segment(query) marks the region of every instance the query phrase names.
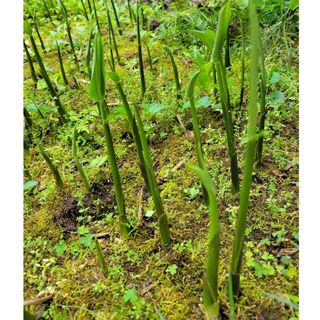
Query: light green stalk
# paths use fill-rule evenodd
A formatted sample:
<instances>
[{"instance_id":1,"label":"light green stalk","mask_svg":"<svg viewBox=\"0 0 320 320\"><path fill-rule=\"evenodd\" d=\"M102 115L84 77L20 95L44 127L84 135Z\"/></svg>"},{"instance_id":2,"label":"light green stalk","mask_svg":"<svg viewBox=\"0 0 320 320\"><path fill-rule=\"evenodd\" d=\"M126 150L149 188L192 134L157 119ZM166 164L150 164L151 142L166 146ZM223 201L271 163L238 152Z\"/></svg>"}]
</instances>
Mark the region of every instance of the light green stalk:
<instances>
[{"instance_id":1,"label":"light green stalk","mask_svg":"<svg viewBox=\"0 0 320 320\"><path fill-rule=\"evenodd\" d=\"M58 57L61 71L65 86L66 85L68 85L68 81L66 76L63 64L63 62L61 54L59 45L56 39L55 40L55 41L57 49Z\"/></svg>"},{"instance_id":2,"label":"light green stalk","mask_svg":"<svg viewBox=\"0 0 320 320\"><path fill-rule=\"evenodd\" d=\"M95 245L97 257L99 264L104 274L107 275L107 266L103 257L102 251L98 240L99 239L95 238Z\"/></svg>"},{"instance_id":3,"label":"light green stalk","mask_svg":"<svg viewBox=\"0 0 320 320\"><path fill-rule=\"evenodd\" d=\"M240 90L239 105L238 103L239 108L241 107L243 103L244 89L245 71L245 52L244 33L244 29L243 24L242 17L239 17L241 34L241 79ZM239 14L240 16L240 13Z\"/></svg>"},{"instance_id":4,"label":"light green stalk","mask_svg":"<svg viewBox=\"0 0 320 320\"><path fill-rule=\"evenodd\" d=\"M144 41L145 47L146 45L147 51L148 59L150 67L150 70L153 71L153 63L150 50L149 46L147 42L148 41Z\"/></svg>"},{"instance_id":5,"label":"light green stalk","mask_svg":"<svg viewBox=\"0 0 320 320\"><path fill-rule=\"evenodd\" d=\"M32 30L27 20L25 20L24 25L24 30L27 35L29 35L33 50L35 54L37 61L39 65L41 74L46 83L50 93L55 103L58 108L58 111L63 121L66 120L67 113L65 109L62 105L60 101L59 97L55 90L47 73L36 45L35 41L32 34Z\"/></svg>"},{"instance_id":6,"label":"light green stalk","mask_svg":"<svg viewBox=\"0 0 320 320\"><path fill-rule=\"evenodd\" d=\"M120 232L123 237L127 237L129 233L128 221L126 216L124 199L119 171L116 161L116 158L110 128L107 120L108 110L104 100L106 91L105 80L103 51L103 46L100 34L98 31L95 38L93 64L93 68L90 86L89 87L89 93L90 97L99 103L99 108L108 155L112 173L115 194L119 216L119 222Z\"/></svg>"},{"instance_id":7,"label":"light green stalk","mask_svg":"<svg viewBox=\"0 0 320 320\"><path fill-rule=\"evenodd\" d=\"M187 96L190 102L191 111L192 115L192 120L193 128L195 139L196 152L197 154L198 164L201 169L204 169L205 167L204 159L203 154L201 142L200 129L199 123L197 115L197 112L194 101L194 89L196 80L200 73L200 71L199 71L194 74L189 82L187 89ZM209 204L209 200L207 192L203 184L202 187L204 200L207 205Z\"/></svg>"},{"instance_id":8,"label":"light green stalk","mask_svg":"<svg viewBox=\"0 0 320 320\"><path fill-rule=\"evenodd\" d=\"M208 257L204 282L203 302L206 311L207 319L212 320L218 320L219 314L218 291L218 271L219 263L220 241L221 234L215 187L213 180L212 180L206 167L201 168L188 164L187 166L197 175L207 192L209 201L210 224Z\"/></svg>"},{"instance_id":9,"label":"light green stalk","mask_svg":"<svg viewBox=\"0 0 320 320\"><path fill-rule=\"evenodd\" d=\"M56 166L54 165L52 161L48 155L45 151L40 142L41 141L36 141L40 154L42 155L47 164L55 179L56 185L57 183L58 188L63 189L64 187L64 185L58 170Z\"/></svg>"},{"instance_id":10,"label":"light green stalk","mask_svg":"<svg viewBox=\"0 0 320 320\"><path fill-rule=\"evenodd\" d=\"M78 154L77 137L77 131L76 127L74 127L74 131L72 143L72 153L74 161L79 172L84 185L87 192L90 193L91 193L91 188L86 174L78 158Z\"/></svg>"},{"instance_id":11,"label":"light green stalk","mask_svg":"<svg viewBox=\"0 0 320 320\"><path fill-rule=\"evenodd\" d=\"M93 28L95 27L92 27L90 31L89 37L88 39L88 43L86 51L85 59L88 73L89 78L91 78L91 46L93 34Z\"/></svg>"},{"instance_id":12,"label":"light green stalk","mask_svg":"<svg viewBox=\"0 0 320 320\"><path fill-rule=\"evenodd\" d=\"M248 4L250 28L251 51L250 60L250 69L248 117L245 160L242 187L240 193L240 201L239 212L237 218L236 231L233 243L231 267L232 283L234 295L237 296L239 292L240 278L240 271L245 235L249 201L250 190L252 181L252 174L255 156L256 140L257 140L256 127L257 115L258 111L257 104L258 82L258 68L259 46L259 29L258 18L256 12L255 5L253 0L249 0Z\"/></svg>"},{"instance_id":13,"label":"light green stalk","mask_svg":"<svg viewBox=\"0 0 320 320\"><path fill-rule=\"evenodd\" d=\"M65 21L66 25L67 32L70 44L77 70L78 71L80 70L78 61L74 45L71 33L71 28L68 19L68 14L66 9L62 1L63 0L58 0L58 3L60 7L61 11Z\"/></svg>"},{"instance_id":14,"label":"light green stalk","mask_svg":"<svg viewBox=\"0 0 320 320\"><path fill-rule=\"evenodd\" d=\"M112 39L114 46L114 51L115 49L117 59L119 64L121 63L121 59L119 54L117 45L116 40L112 23L108 6L107 0L105 1L107 10L107 16L109 32L109 39L110 37L110 31L111 33ZM111 46L111 43L110 44Z\"/></svg>"},{"instance_id":15,"label":"light green stalk","mask_svg":"<svg viewBox=\"0 0 320 320\"><path fill-rule=\"evenodd\" d=\"M149 148L145 134L141 118L139 112L138 108L135 104L135 117L137 120L137 122L133 122L134 125L136 123L138 128L133 130L138 130L140 136L142 149L143 153L144 161L146 168L148 179L150 186L151 195L153 199L156 211L158 218L158 222L160 233L161 240L163 244L167 244L171 241L169 228L166 214L165 214L163 205L160 193L159 187L156 180Z\"/></svg>"},{"instance_id":16,"label":"light green stalk","mask_svg":"<svg viewBox=\"0 0 320 320\"><path fill-rule=\"evenodd\" d=\"M140 7L138 3L137 4L136 16L137 28L137 44L138 50L139 66L140 76L141 88L141 92L142 98L144 95L146 90L146 86L145 79L143 62L142 51L141 41L140 32L139 12Z\"/></svg>"},{"instance_id":17,"label":"light green stalk","mask_svg":"<svg viewBox=\"0 0 320 320\"><path fill-rule=\"evenodd\" d=\"M212 53L212 61L216 69L217 75L217 79L221 103L223 112L223 116L227 139L228 151L230 162L231 172L231 176L233 192L238 192L239 190L238 165L237 160L237 156L235 147L234 134L231 111L228 87L226 76L225 68L222 61L222 50L227 34L228 27L231 15L231 9L230 0L222 7L219 16L218 25L217 29L216 36Z\"/></svg>"},{"instance_id":18,"label":"light green stalk","mask_svg":"<svg viewBox=\"0 0 320 320\"><path fill-rule=\"evenodd\" d=\"M147 188L150 194L151 194L150 185L148 178L146 166L143 154L142 146L140 137L139 133L137 129L137 126L135 118L134 118L131 110L125 93L122 87L119 76L114 72L108 72L107 74L115 83L123 104L125 109L126 114L136 147L139 159L139 166Z\"/></svg>"},{"instance_id":19,"label":"light green stalk","mask_svg":"<svg viewBox=\"0 0 320 320\"><path fill-rule=\"evenodd\" d=\"M165 49L168 54L169 55L173 70L175 82L176 88L176 92L177 102L178 106L181 99L181 88L179 80L178 70L176 64L174 60L172 49L166 46L165 45Z\"/></svg>"},{"instance_id":20,"label":"light green stalk","mask_svg":"<svg viewBox=\"0 0 320 320\"><path fill-rule=\"evenodd\" d=\"M32 59L27 46L24 40L23 39L23 43L27 58L31 73L31 75L35 83L36 85L38 80L36 74L32 60Z\"/></svg>"}]
</instances>

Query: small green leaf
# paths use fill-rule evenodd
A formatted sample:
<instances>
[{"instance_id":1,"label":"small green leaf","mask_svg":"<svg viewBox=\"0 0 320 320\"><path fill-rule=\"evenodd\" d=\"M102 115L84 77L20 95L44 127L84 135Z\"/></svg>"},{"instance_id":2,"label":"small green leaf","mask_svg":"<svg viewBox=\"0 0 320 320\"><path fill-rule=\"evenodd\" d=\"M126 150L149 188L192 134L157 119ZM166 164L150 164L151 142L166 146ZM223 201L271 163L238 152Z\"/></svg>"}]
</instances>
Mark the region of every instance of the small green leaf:
<instances>
[{"instance_id":1,"label":"small green leaf","mask_svg":"<svg viewBox=\"0 0 320 320\"><path fill-rule=\"evenodd\" d=\"M145 214L145 216L149 218L153 216L154 212L154 210L147 210Z\"/></svg>"},{"instance_id":2,"label":"small green leaf","mask_svg":"<svg viewBox=\"0 0 320 320\"><path fill-rule=\"evenodd\" d=\"M32 29L28 21L26 20L24 20L24 31L27 35L31 36L32 34Z\"/></svg>"},{"instance_id":3,"label":"small green leaf","mask_svg":"<svg viewBox=\"0 0 320 320\"><path fill-rule=\"evenodd\" d=\"M64 240L63 239L61 240L56 244L54 248L56 252L57 256L62 256L66 250L67 248L67 246Z\"/></svg>"},{"instance_id":4,"label":"small green leaf","mask_svg":"<svg viewBox=\"0 0 320 320\"><path fill-rule=\"evenodd\" d=\"M129 301L132 303L138 300L138 298L137 293L135 288L130 288L132 289L128 289L125 293L122 299L122 303L125 303Z\"/></svg>"},{"instance_id":5,"label":"small green leaf","mask_svg":"<svg viewBox=\"0 0 320 320\"><path fill-rule=\"evenodd\" d=\"M169 266L166 270L166 272L171 274L173 277L177 272L177 265L175 264L173 264Z\"/></svg>"},{"instance_id":6,"label":"small green leaf","mask_svg":"<svg viewBox=\"0 0 320 320\"><path fill-rule=\"evenodd\" d=\"M191 30L191 33L197 38L211 51L213 48L214 44L214 40L216 35L214 31L209 29L204 30L206 31Z\"/></svg>"},{"instance_id":7,"label":"small green leaf","mask_svg":"<svg viewBox=\"0 0 320 320\"><path fill-rule=\"evenodd\" d=\"M92 247L91 246L93 242L93 236L92 234L88 234L85 236L80 237L79 242L79 243L88 247Z\"/></svg>"},{"instance_id":8,"label":"small green leaf","mask_svg":"<svg viewBox=\"0 0 320 320\"><path fill-rule=\"evenodd\" d=\"M84 226L80 226L79 228L78 226L77 232L81 235L89 233L89 229L88 228Z\"/></svg>"},{"instance_id":9,"label":"small green leaf","mask_svg":"<svg viewBox=\"0 0 320 320\"><path fill-rule=\"evenodd\" d=\"M272 72L271 74L270 81L269 79L270 84L275 84L281 80L281 75L277 72Z\"/></svg>"},{"instance_id":10,"label":"small green leaf","mask_svg":"<svg viewBox=\"0 0 320 320\"><path fill-rule=\"evenodd\" d=\"M117 83L120 82L120 79L117 73L115 72L107 72L106 75L111 79Z\"/></svg>"},{"instance_id":11,"label":"small green leaf","mask_svg":"<svg viewBox=\"0 0 320 320\"><path fill-rule=\"evenodd\" d=\"M37 90L42 90L47 88L47 85L44 79L41 79L37 81Z\"/></svg>"},{"instance_id":12,"label":"small green leaf","mask_svg":"<svg viewBox=\"0 0 320 320\"><path fill-rule=\"evenodd\" d=\"M104 164L107 160L107 156L102 156L100 157L99 157L93 160L89 163L89 167L91 168L95 167L99 167Z\"/></svg>"},{"instance_id":13,"label":"small green leaf","mask_svg":"<svg viewBox=\"0 0 320 320\"><path fill-rule=\"evenodd\" d=\"M37 181L33 180L35 181L29 181L25 183L24 184L24 191L28 191L31 190L38 185L38 181Z\"/></svg>"},{"instance_id":14,"label":"small green leaf","mask_svg":"<svg viewBox=\"0 0 320 320\"><path fill-rule=\"evenodd\" d=\"M148 113L150 113L150 114L159 112L164 109L169 108L169 105L167 105L160 103L153 103L149 104L144 104L143 110Z\"/></svg>"}]
</instances>

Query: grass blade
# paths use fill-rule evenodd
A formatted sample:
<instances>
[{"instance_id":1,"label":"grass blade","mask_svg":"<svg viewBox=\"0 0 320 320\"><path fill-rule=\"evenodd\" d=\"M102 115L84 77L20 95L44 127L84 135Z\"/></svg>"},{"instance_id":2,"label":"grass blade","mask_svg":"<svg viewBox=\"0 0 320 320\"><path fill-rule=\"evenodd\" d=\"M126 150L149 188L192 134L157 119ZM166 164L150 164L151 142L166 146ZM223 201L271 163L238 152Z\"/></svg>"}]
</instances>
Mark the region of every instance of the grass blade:
<instances>
[{"instance_id":1,"label":"grass blade","mask_svg":"<svg viewBox=\"0 0 320 320\"><path fill-rule=\"evenodd\" d=\"M24 40L23 39L23 43L27 58L30 69L31 74L33 81L34 79L35 84L37 84L37 80L38 81L34 67L31 56L30 55L28 48Z\"/></svg>"},{"instance_id":2,"label":"grass blade","mask_svg":"<svg viewBox=\"0 0 320 320\"><path fill-rule=\"evenodd\" d=\"M181 88L179 80L178 70L176 64L174 60L172 49L168 48L170 47L165 46L165 49L168 54L169 55L173 70L175 82L176 88L177 103L179 106L179 102L181 98Z\"/></svg>"}]
</instances>

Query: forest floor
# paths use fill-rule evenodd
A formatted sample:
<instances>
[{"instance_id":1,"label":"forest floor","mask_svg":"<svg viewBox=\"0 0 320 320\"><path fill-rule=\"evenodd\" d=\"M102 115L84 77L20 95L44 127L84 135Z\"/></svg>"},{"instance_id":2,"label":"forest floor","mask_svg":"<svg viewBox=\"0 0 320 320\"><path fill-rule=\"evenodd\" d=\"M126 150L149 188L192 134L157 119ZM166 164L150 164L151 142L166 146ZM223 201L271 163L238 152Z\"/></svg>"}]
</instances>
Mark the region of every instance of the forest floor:
<instances>
[{"instance_id":1,"label":"forest floor","mask_svg":"<svg viewBox=\"0 0 320 320\"><path fill-rule=\"evenodd\" d=\"M197 162L192 131L191 113L184 96L177 108L175 87L170 60L163 48L164 43L173 46L175 59L184 93L189 76L197 67L190 57L192 50L179 41L165 42L170 36L162 25L177 18L176 12L170 12L162 19L163 13L159 12L157 18L162 24L154 31L145 31L145 39L152 39L150 47L153 63L153 71L149 66L145 47L143 48L147 91L140 107L165 210L169 221L172 243L166 247L161 244L153 203L146 190L140 173L134 143L115 87L111 80L107 80L107 102L111 103L113 116L109 122L113 136L116 154L122 180L127 214L134 231L127 240L119 236L111 174L97 107L86 92L89 81L84 62L85 50L90 30L89 24L79 12L70 5L70 21L82 72L74 72L79 89L70 76L71 87L62 84L56 52L50 31L54 30L60 41L65 68L69 76L75 68L63 26L54 21L56 27L39 17L39 28L47 50L41 53L50 75L57 85L62 103L70 114L70 120L62 125L42 79L34 86L27 60L25 66L24 102L32 116L34 135L39 138L61 173L65 186L62 192L58 190L50 170L30 137L24 153L25 181L38 181L37 186L25 189L24 214L24 295L26 301L43 293L52 293L53 297L41 311L37 306L28 307L31 313L41 312L44 319L205 319L201 309L203 278L207 257L209 222L208 208L204 206L200 182L184 164ZM262 166L254 171L241 276L241 295L237 302L236 319L295 319L295 310L272 295L277 295L296 303L298 294L298 92L297 38L290 38L290 65L284 46L272 45L272 36L268 38L268 30L264 30L268 80L266 133ZM226 285L239 200L239 196L231 193L230 173L222 114L211 88L197 88L196 97L205 159L211 175L216 183L222 233L219 277L221 312L228 319L229 310L226 291ZM119 7L119 13L123 27L123 36L116 35L122 63L117 63L117 71L130 102L135 102L140 91L140 85L135 30L129 21L124 8ZM244 139L246 125L247 88L242 108L237 107L241 66L237 24L231 49L231 67L228 74L241 178L243 169ZM79 132L79 157L94 191L87 195L72 157L71 141L75 124ZM104 275L97 260L93 236L98 237L108 271ZM101 22L106 55L108 51L106 29ZM34 110L33 103L41 105L44 119ZM182 25L176 33L187 32ZM175 118L178 112L183 126ZM105 22L105 12L99 17Z\"/></svg>"}]
</instances>

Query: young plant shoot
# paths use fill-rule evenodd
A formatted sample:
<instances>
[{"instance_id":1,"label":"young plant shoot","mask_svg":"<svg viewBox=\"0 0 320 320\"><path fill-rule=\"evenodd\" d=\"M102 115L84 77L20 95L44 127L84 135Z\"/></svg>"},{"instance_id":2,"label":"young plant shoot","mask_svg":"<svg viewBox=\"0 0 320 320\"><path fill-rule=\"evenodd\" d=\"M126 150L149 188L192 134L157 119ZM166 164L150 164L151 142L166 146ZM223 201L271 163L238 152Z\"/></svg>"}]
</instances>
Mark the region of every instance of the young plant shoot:
<instances>
[{"instance_id":1,"label":"young plant shoot","mask_svg":"<svg viewBox=\"0 0 320 320\"><path fill-rule=\"evenodd\" d=\"M144 95L146 90L146 85L145 80L144 69L142 51L141 40L140 31L140 27L139 16L140 7L138 3L137 4L136 16L137 30L137 46L138 50L139 66L140 75L141 89L141 93L142 99Z\"/></svg>"},{"instance_id":2,"label":"young plant shoot","mask_svg":"<svg viewBox=\"0 0 320 320\"><path fill-rule=\"evenodd\" d=\"M107 105L105 103L105 96L106 92L104 67L103 46L99 31L97 32L95 38L94 45L92 74L89 89L89 94L92 99L98 102L100 115L103 128L107 151L111 168L114 187L114 189L119 217L119 222L120 232L123 237L127 237L129 234L129 230L128 221L126 216L124 198L119 171L116 160L116 157L113 144L111 132L107 119L108 111Z\"/></svg>"}]
</instances>

